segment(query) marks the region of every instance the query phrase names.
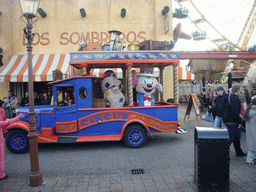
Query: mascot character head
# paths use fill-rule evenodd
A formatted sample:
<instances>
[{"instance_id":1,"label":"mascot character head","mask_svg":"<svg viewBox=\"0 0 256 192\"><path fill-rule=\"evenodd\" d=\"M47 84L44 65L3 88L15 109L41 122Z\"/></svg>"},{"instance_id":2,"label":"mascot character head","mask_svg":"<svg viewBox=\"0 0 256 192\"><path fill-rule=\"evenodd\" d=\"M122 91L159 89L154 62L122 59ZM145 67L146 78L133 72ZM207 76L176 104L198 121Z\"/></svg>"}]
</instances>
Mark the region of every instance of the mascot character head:
<instances>
[{"instance_id":1,"label":"mascot character head","mask_svg":"<svg viewBox=\"0 0 256 192\"><path fill-rule=\"evenodd\" d=\"M101 86L103 93L105 93L109 88L113 88L115 90L117 89L122 90L123 86L121 81L117 79L115 74L112 70L109 70L105 71L103 80Z\"/></svg>"},{"instance_id":2,"label":"mascot character head","mask_svg":"<svg viewBox=\"0 0 256 192\"><path fill-rule=\"evenodd\" d=\"M154 99L154 98L153 94L157 91L163 92L162 91L162 85L158 83L157 78L156 80L157 75L154 74L154 67L151 65L145 64L141 67L140 72L140 74L137 74L137 76L135 71L133 71L133 86L136 86L136 91L141 94L142 94L147 97L151 97L151 99L149 100ZM142 106L140 105L144 106L146 105L140 104L138 105ZM137 95L137 100L138 98L138 93ZM141 103L141 100L140 102L137 103ZM152 106L152 105L153 104L149 105ZM153 101L152 103L154 103Z\"/></svg>"},{"instance_id":3,"label":"mascot character head","mask_svg":"<svg viewBox=\"0 0 256 192\"><path fill-rule=\"evenodd\" d=\"M104 94L104 98L105 98L108 100L110 107L122 107L124 103L125 99L125 98L121 91L123 87L121 81L116 78L115 73L111 70L107 70L104 74L104 78L101 84L101 87Z\"/></svg>"}]
</instances>

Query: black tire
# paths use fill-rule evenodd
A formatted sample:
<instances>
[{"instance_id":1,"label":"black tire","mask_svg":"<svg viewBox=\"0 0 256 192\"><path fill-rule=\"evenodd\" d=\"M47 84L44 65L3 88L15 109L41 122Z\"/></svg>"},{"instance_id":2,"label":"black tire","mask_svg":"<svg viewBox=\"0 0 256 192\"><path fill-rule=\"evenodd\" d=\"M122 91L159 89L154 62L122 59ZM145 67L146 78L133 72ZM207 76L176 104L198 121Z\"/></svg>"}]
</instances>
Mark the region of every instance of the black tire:
<instances>
[{"instance_id":1,"label":"black tire","mask_svg":"<svg viewBox=\"0 0 256 192\"><path fill-rule=\"evenodd\" d=\"M124 144L128 147L133 148L139 148L144 146L147 142L148 137L146 132L144 128L142 126L138 125L131 125L126 129L125 134L123 140Z\"/></svg>"},{"instance_id":2,"label":"black tire","mask_svg":"<svg viewBox=\"0 0 256 192\"><path fill-rule=\"evenodd\" d=\"M21 153L25 153L29 151L29 141L27 136L27 132L20 130L14 130L10 132L7 135L5 142L6 142L7 149L13 153L19 154Z\"/></svg>"}]
</instances>

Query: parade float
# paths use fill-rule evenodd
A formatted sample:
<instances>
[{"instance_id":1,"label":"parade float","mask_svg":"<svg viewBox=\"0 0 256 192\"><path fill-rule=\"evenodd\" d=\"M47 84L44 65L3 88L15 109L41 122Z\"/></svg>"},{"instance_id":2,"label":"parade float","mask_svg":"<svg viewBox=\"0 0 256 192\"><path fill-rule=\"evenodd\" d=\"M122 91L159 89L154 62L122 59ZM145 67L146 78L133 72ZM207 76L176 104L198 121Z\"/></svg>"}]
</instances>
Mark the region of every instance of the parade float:
<instances>
[{"instance_id":1,"label":"parade float","mask_svg":"<svg viewBox=\"0 0 256 192\"><path fill-rule=\"evenodd\" d=\"M73 76L69 78L55 81L48 83L52 86L53 94L52 105L38 106L35 107L36 119L36 125L38 133L38 143L69 143L95 141L123 141L126 146L135 148L145 146L149 137L153 137L154 132L167 132L186 133L186 131L180 128L178 121L178 103L170 103L163 100L162 89L164 67L173 66L175 75L179 62L179 54L168 50L162 50L163 46L156 44L159 50L145 50L123 51L123 47L118 40L118 33L112 32L112 36L108 51L80 51L70 53L70 65L78 69L86 69L86 72L78 76ZM27 135L29 130L29 107L21 107L18 113L24 113L25 117L10 125L5 130L6 134L6 146L11 152L18 153L28 152L29 144ZM95 76L89 72L96 68L102 68L106 69L105 76L102 80ZM122 82L116 78L114 72L109 69L121 68L123 72L123 77ZM160 79L158 83L158 75L154 74L154 68L159 68L160 74ZM155 100L154 94L160 94L159 101ZM177 73L173 82L178 85ZM133 71L137 68L141 69L138 74ZM136 91L139 96L135 98L133 91ZM170 46L170 43L163 42L164 45ZM177 86L174 86L176 91L177 96Z\"/></svg>"}]
</instances>

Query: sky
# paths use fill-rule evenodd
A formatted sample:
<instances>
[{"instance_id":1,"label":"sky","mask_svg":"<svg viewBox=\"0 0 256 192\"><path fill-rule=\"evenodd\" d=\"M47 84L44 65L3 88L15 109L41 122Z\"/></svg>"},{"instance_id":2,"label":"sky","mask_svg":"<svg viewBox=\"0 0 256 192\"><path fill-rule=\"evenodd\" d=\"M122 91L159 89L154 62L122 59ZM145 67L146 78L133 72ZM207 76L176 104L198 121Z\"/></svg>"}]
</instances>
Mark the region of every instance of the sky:
<instances>
[{"instance_id":1,"label":"sky","mask_svg":"<svg viewBox=\"0 0 256 192\"><path fill-rule=\"evenodd\" d=\"M237 44L238 40L248 16L253 4L255 0L216 0L212 1L208 0L191 0L199 10L212 25L224 36L235 44ZM199 41L191 40L187 40L179 39L174 47L174 51L203 51L213 49L218 47L208 39ZM199 30L191 22L190 18L182 19L173 18L173 29L179 23L181 23L181 30L191 36L193 31ZM182 6L188 8L189 12L189 16L192 20L196 20L201 18L200 14L196 10L189 1L182 2ZM204 23L199 25L200 28L205 31L207 35L212 39L219 39L222 37L216 33L207 23ZM255 29L251 38L248 46L256 45L256 31ZM180 7L178 3L174 0L172 0L173 4L172 5L173 13L175 9Z\"/></svg>"}]
</instances>

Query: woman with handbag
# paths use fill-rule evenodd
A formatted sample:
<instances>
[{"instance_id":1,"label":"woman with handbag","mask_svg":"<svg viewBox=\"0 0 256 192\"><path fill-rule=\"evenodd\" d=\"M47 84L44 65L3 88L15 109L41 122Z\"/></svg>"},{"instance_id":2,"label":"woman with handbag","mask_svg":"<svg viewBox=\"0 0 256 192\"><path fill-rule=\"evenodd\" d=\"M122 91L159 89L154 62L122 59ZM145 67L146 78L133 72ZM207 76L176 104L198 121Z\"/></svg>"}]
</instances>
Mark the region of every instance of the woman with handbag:
<instances>
[{"instance_id":1,"label":"woman with handbag","mask_svg":"<svg viewBox=\"0 0 256 192\"><path fill-rule=\"evenodd\" d=\"M256 97L252 97L251 103L245 111L244 114L244 119L246 126L246 141L248 153L247 154L246 162L249 164L253 164L255 163L254 159L256 159L256 126L255 128L256 122Z\"/></svg>"}]
</instances>

